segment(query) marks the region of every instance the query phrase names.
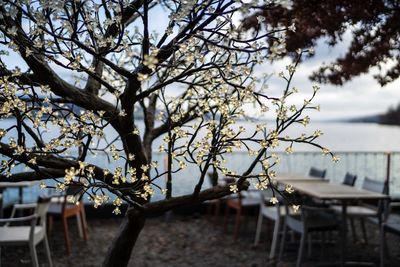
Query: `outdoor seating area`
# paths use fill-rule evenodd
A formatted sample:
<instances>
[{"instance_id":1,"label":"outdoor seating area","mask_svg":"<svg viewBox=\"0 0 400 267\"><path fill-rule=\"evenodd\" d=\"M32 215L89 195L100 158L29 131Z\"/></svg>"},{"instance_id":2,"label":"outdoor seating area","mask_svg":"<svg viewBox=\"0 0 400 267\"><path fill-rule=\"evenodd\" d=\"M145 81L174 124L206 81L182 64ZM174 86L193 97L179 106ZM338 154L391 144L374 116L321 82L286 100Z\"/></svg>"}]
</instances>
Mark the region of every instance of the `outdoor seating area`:
<instances>
[{"instance_id":1,"label":"outdoor seating area","mask_svg":"<svg viewBox=\"0 0 400 267\"><path fill-rule=\"evenodd\" d=\"M400 1L211 0L164 0L158 1L110 0L20 1L0 0L0 266L184 267L345 266L400 266L400 28Z\"/></svg>"},{"instance_id":2,"label":"outdoor seating area","mask_svg":"<svg viewBox=\"0 0 400 267\"><path fill-rule=\"evenodd\" d=\"M273 194L271 190L261 191L258 200L259 211L255 233L254 245L258 246L260 242L261 231L264 218L272 225L269 251L265 253L269 263L278 264L283 262L287 251L286 247L288 242L293 242L298 235L297 242L298 249L296 261L292 266L303 266L306 250L311 256L313 244L319 243L322 251L327 254L337 251L337 257L329 260L325 263L343 266L348 263L355 264L366 264L384 266L391 266L389 262L386 232L399 235L400 219L399 210L391 209L400 205L388 196L387 182L365 177L360 189L354 187L357 176L347 172L341 184L332 182L325 178L326 171L311 167L308 176L289 174L283 174L276 177L278 189L290 184L296 193L294 198L298 203L302 203L300 210L296 212L292 209L286 198L281 197L278 193ZM245 198L242 193L237 196L225 200L225 219L235 202L238 211L255 206L258 199L253 197ZM367 249L375 246L373 260L365 262L363 258L355 258L349 257L356 244L362 244ZM247 218L239 216L240 212L235 211L236 217L234 227L234 241L240 236L240 222ZM272 204L270 199L275 196L279 202ZM371 237L372 232L379 233L378 236ZM223 226L226 233L226 219ZM353 238L349 241L350 231ZM358 234L362 234L362 239L358 238Z\"/></svg>"},{"instance_id":3,"label":"outdoor seating area","mask_svg":"<svg viewBox=\"0 0 400 267\"><path fill-rule=\"evenodd\" d=\"M228 266L276 266L269 258L272 244L271 243L274 225L266 219L261 226L259 242L257 246L253 245L258 212L250 212L240 230L238 238L235 242L232 237L233 221L228 224L228 234L223 233L223 214L219 214L219 223L216 225L201 213L206 211L206 206L201 208L190 212L175 211L171 219L167 222L164 216L150 218L139 239L138 244L139 249L134 252L129 266L174 266L178 267L191 266L215 266L219 267ZM107 219L87 218L90 226L90 237L87 242L79 238L74 240L70 256L66 255L62 232L63 230L62 222L58 220L54 221L53 233L49 238L53 266L101 266L102 257L106 252L110 241L118 230L121 219L112 217ZM366 261L373 261L377 266L379 262L379 231L375 226L367 221L366 225L371 242L367 246L361 242L350 243L351 248L348 252L348 258ZM338 239L337 233L332 232L331 243L327 241L322 254L322 247L315 241L320 236L312 234L311 254L305 253L303 266L315 266L326 260L333 260L340 256L340 249L332 242ZM28 246L3 247L2 266L31 266ZM292 233L288 230L288 235L281 261L277 266L296 266L299 236L295 235L292 241ZM396 246L388 246L390 255L385 266L396 266L400 258L400 249ZM44 248L39 243L37 250L40 266L46 266L46 256ZM386 237L388 244L397 244L400 237L387 230ZM76 224L71 224L70 230L71 236L79 236L79 230ZM357 234L362 233L357 227ZM196 249L197 253L193 254L193 249ZM281 248L277 247L277 254ZM152 248L149 253L148 247Z\"/></svg>"},{"instance_id":4,"label":"outdoor seating area","mask_svg":"<svg viewBox=\"0 0 400 267\"><path fill-rule=\"evenodd\" d=\"M71 245L68 219L72 217L76 217L77 226L79 235L84 241L88 241L88 225L86 220L85 207L82 201L74 203L69 203L68 197L76 199L82 195L82 188L78 188L71 186L66 189L65 193L60 193L56 194L52 191L44 197L39 196L37 203L23 203L23 190L19 191L18 203L13 204L9 218L3 218L3 205L0 206L2 217L0 217L0 253L2 247L11 246L25 246L29 248L30 260L30 264L35 267L41 266L38 261L37 250L36 246L40 243L44 244L46 259L48 266L53 266L51 251L48 240L52 235L53 230L54 218L58 218L62 223L66 255L71 255ZM21 189L24 187L33 185L33 183L15 183L8 188L8 183L0 183L0 187L3 191L9 188L17 188ZM0 254L0 267L1 265L1 252ZM54 234L59 235L59 233Z\"/></svg>"},{"instance_id":5,"label":"outdoor seating area","mask_svg":"<svg viewBox=\"0 0 400 267\"><path fill-rule=\"evenodd\" d=\"M400 249L392 244L400 240L400 202L394 202L387 194L387 183L366 177L363 181L360 189L354 187L357 176L347 172L342 183L330 182L326 175L326 171L311 167L307 176L287 173L276 176L277 188L283 189L290 184L295 192L291 199L302 205L298 211L293 209L286 196L268 190L262 191L252 189L217 200L209 201L182 216L179 212L168 219L162 215L151 219L150 235L158 240L169 239L157 227L164 226L176 220L189 224L193 228L187 234L179 233L180 242L198 242L194 239L186 240L194 230L206 235L215 242L223 242L229 245L224 248L234 254L244 251L253 257L244 257L231 266L311 266L323 262L343 267L347 262L369 264L377 266L395 266L400 260ZM64 194L44 199L39 199L38 203L24 204L14 204L9 218L0 219L0 245L2 249L2 266L14 266L21 264L27 266L41 266L46 262L48 266L57 266L61 253L63 259L72 263L76 254L88 250L92 243L117 230L117 222L121 219L90 219L91 232L88 240L88 225L83 201L73 204L68 203L68 198L72 196L79 198L81 188L71 187L66 190ZM78 266L97 266L94 262ZM271 197L277 198L278 203L271 203ZM68 218L75 218L77 223L68 222ZM185 266L182 262L170 266ZM23 226L20 222L28 222L27 226ZM145 231L143 239L149 238ZM32 210L32 214L28 215L27 210ZM170 229L177 232L182 229ZM365 255L361 251L369 251ZM225 183L230 181L223 178ZM106 246L100 248L105 251Z\"/></svg>"}]
</instances>

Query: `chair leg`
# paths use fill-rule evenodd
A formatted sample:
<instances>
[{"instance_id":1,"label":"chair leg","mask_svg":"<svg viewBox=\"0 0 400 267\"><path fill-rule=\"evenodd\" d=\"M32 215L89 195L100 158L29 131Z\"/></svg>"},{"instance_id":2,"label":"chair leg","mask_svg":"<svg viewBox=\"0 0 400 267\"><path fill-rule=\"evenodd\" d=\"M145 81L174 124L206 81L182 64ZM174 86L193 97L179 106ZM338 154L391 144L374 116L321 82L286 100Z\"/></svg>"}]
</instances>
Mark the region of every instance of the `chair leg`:
<instances>
[{"instance_id":1,"label":"chair leg","mask_svg":"<svg viewBox=\"0 0 400 267\"><path fill-rule=\"evenodd\" d=\"M238 210L237 210L235 222L234 237L234 241L236 241L238 237L239 233L240 226L241 220L242 210L240 209Z\"/></svg>"},{"instance_id":2,"label":"chair leg","mask_svg":"<svg viewBox=\"0 0 400 267\"><path fill-rule=\"evenodd\" d=\"M307 235L308 243L307 241L308 247L307 253L308 258L311 258L312 254L312 239L311 234L309 235Z\"/></svg>"},{"instance_id":3,"label":"chair leg","mask_svg":"<svg viewBox=\"0 0 400 267\"><path fill-rule=\"evenodd\" d=\"M262 209L260 206L260 211L258 216L256 230L254 245L258 245L259 244L260 236L262 228L262 224L263 218Z\"/></svg>"},{"instance_id":4,"label":"chair leg","mask_svg":"<svg viewBox=\"0 0 400 267\"><path fill-rule=\"evenodd\" d=\"M51 216L47 216L47 233L49 237L51 233L53 228L53 217Z\"/></svg>"},{"instance_id":5,"label":"chair leg","mask_svg":"<svg viewBox=\"0 0 400 267\"><path fill-rule=\"evenodd\" d=\"M63 217L63 223L64 233L64 237L67 253L67 255L70 255L70 243L69 236L68 225L67 218L65 217Z\"/></svg>"},{"instance_id":6,"label":"chair leg","mask_svg":"<svg viewBox=\"0 0 400 267\"><path fill-rule=\"evenodd\" d=\"M271 246L270 252L269 259L271 259L275 258L276 250L276 248L278 243L280 228L280 224L281 224L279 216L278 217L276 221L275 221L273 234Z\"/></svg>"},{"instance_id":7,"label":"chair leg","mask_svg":"<svg viewBox=\"0 0 400 267\"><path fill-rule=\"evenodd\" d=\"M321 234L321 257L324 258L325 258L325 247L327 244L326 232L322 231Z\"/></svg>"},{"instance_id":8,"label":"chair leg","mask_svg":"<svg viewBox=\"0 0 400 267\"><path fill-rule=\"evenodd\" d=\"M300 267L302 264L302 260L304 252L305 244L305 243L308 238L307 239L307 234L305 231L301 236L300 245L299 249L298 254L296 265L296 267Z\"/></svg>"},{"instance_id":9,"label":"chair leg","mask_svg":"<svg viewBox=\"0 0 400 267\"><path fill-rule=\"evenodd\" d=\"M247 231L249 223L248 217L247 214L248 216L247 212L243 211L243 214L241 218L242 220L240 221L244 223L244 226Z\"/></svg>"},{"instance_id":10,"label":"chair leg","mask_svg":"<svg viewBox=\"0 0 400 267\"><path fill-rule=\"evenodd\" d=\"M384 267L385 255L385 249L387 249L386 247L384 227L382 226L381 225L380 232L380 243L380 267Z\"/></svg>"},{"instance_id":11,"label":"chair leg","mask_svg":"<svg viewBox=\"0 0 400 267\"><path fill-rule=\"evenodd\" d=\"M76 216L77 225L78 229L78 231L80 238L83 238L83 226L81 222L81 216L79 212Z\"/></svg>"},{"instance_id":12,"label":"chair leg","mask_svg":"<svg viewBox=\"0 0 400 267\"><path fill-rule=\"evenodd\" d=\"M224 233L228 232L227 231L228 218L229 214L229 207L227 204L225 208L224 220L223 227Z\"/></svg>"},{"instance_id":13,"label":"chair leg","mask_svg":"<svg viewBox=\"0 0 400 267\"><path fill-rule=\"evenodd\" d=\"M282 258L285 244L286 240L287 230L287 226L285 221L283 224L283 231L281 239L280 248L279 252L278 261L280 262Z\"/></svg>"},{"instance_id":14,"label":"chair leg","mask_svg":"<svg viewBox=\"0 0 400 267\"><path fill-rule=\"evenodd\" d=\"M384 232L384 254L385 252L384 258L390 261L391 260L391 256L387 242L386 236L386 232Z\"/></svg>"},{"instance_id":15,"label":"chair leg","mask_svg":"<svg viewBox=\"0 0 400 267\"><path fill-rule=\"evenodd\" d=\"M220 212L221 202L221 200L217 200L216 204L215 205L214 221L214 224L217 225Z\"/></svg>"},{"instance_id":16,"label":"chair leg","mask_svg":"<svg viewBox=\"0 0 400 267\"><path fill-rule=\"evenodd\" d=\"M329 231L328 234L328 242L331 243L332 243L334 239L333 240L333 235L332 231Z\"/></svg>"},{"instance_id":17,"label":"chair leg","mask_svg":"<svg viewBox=\"0 0 400 267\"><path fill-rule=\"evenodd\" d=\"M36 251L36 247L34 243L32 242L30 242L29 245L31 257L32 265L34 267L39 267L37 255Z\"/></svg>"},{"instance_id":18,"label":"chair leg","mask_svg":"<svg viewBox=\"0 0 400 267\"><path fill-rule=\"evenodd\" d=\"M212 214L212 208L213 204L214 203L210 202L208 204L207 202L207 207L206 212L208 221L209 220L211 220Z\"/></svg>"},{"instance_id":19,"label":"chair leg","mask_svg":"<svg viewBox=\"0 0 400 267\"><path fill-rule=\"evenodd\" d=\"M291 243L295 243L296 242L296 238L295 233L296 232L292 231L290 233L290 241Z\"/></svg>"},{"instance_id":20,"label":"chair leg","mask_svg":"<svg viewBox=\"0 0 400 267\"><path fill-rule=\"evenodd\" d=\"M352 218L350 218L350 224L353 238L353 242L356 243L357 241L357 236L355 228L354 219Z\"/></svg>"},{"instance_id":21,"label":"chair leg","mask_svg":"<svg viewBox=\"0 0 400 267\"><path fill-rule=\"evenodd\" d=\"M83 233L83 238L86 242L88 240L87 233L87 229L84 217L85 217L83 213L83 210L81 210L80 214L79 218L80 216L80 223Z\"/></svg>"},{"instance_id":22,"label":"chair leg","mask_svg":"<svg viewBox=\"0 0 400 267\"><path fill-rule=\"evenodd\" d=\"M53 266L52 263L51 255L48 241L47 236L46 234L44 237L44 241L45 251L49 267L52 267Z\"/></svg>"},{"instance_id":23,"label":"chair leg","mask_svg":"<svg viewBox=\"0 0 400 267\"><path fill-rule=\"evenodd\" d=\"M362 231L365 244L367 245L368 243L368 239L366 230L365 221L365 220L361 218L360 221Z\"/></svg>"},{"instance_id":24,"label":"chair leg","mask_svg":"<svg viewBox=\"0 0 400 267\"><path fill-rule=\"evenodd\" d=\"M86 215L84 205L82 204L81 214L83 221L84 225L84 229L86 232L87 234L88 230L88 227Z\"/></svg>"}]
</instances>

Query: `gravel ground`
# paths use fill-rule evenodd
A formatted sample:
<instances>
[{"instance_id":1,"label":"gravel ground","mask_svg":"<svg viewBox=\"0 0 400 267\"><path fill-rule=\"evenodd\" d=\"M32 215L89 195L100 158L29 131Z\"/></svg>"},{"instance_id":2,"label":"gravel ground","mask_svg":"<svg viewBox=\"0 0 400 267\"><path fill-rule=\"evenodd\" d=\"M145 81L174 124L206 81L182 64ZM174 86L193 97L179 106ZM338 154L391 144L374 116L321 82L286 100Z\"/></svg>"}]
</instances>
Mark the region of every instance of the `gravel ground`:
<instances>
[{"instance_id":1,"label":"gravel ground","mask_svg":"<svg viewBox=\"0 0 400 267\"><path fill-rule=\"evenodd\" d=\"M267 223L264 225L262 238L259 246L253 246L256 217L249 217L247 226L243 226L239 240L234 243L232 237L233 219L230 224L227 235L223 233L221 223L216 227L203 216L190 216L174 215L168 222L162 217L148 219L146 225L141 234L128 266L143 267L151 266L182 267L201 267L205 266L226 267L250 267L275 266L266 261L270 237ZM62 232L62 227L60 221L55 221L54 230L50 237L50 244L54 266L100 266L108 246L118 228L121 219L97 219L89 220L89 240L85 242L79 238L75 220L70 221L70 234L72 245L72 256L66 256ZM370 243L366 245L350 241L348 252L350 258L378 262L379 256L377 241L377 226L367 224ZM27 247L3 247L2 252L2 266L30 266L29 251ZM338 247L333 246L328 249L330 257L327 257L321 253L320 246L314 245L311 256L303 266L314 266L322 261L331 262L338 259ZM391 258L388 266L400 266L400 237L388 235L391 251ZM297 245L293 244L285 250L284 259L278 266L294 266L297 254ZM41 266L47 266L42 245L38 244L39 261Z\"/></svg>"}]
</instances>

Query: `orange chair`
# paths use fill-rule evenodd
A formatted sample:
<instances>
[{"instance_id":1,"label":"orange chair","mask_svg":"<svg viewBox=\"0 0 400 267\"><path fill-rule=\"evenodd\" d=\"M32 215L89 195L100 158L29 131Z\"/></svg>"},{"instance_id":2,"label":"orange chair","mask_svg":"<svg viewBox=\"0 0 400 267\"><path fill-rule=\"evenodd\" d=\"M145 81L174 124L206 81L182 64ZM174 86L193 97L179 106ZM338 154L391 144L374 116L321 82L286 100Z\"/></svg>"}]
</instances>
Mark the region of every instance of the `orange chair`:
<instances>
[{"instance_id":1,"label":"orange chair","mask_svg":"<svg viewBox=\"0 0 400 267\"><path fill-rule=\"evenodd\" d=\"M78 227L79 231L84 240L87 241L87 223L85 214L84 205L82 201L80 201L76 204L68 203L67 198L70 196L79 197L82 193L82 187L78 186L69 186L66 190L66 194L61 196L53 197L48 212L49 226L48 230L51 231L52 227L53 217L60 217L63 222L64 233L64 237L67 253L69 256L71 251L71 246L69 237L68 224L68 218L73 217L77 217Z\"/></svg>"},{"instance_id":2,"label":"orange chair","mask_svg":"<svg viewBox=\"0 0 400 267\"><path fill-rule=\"evenodd\" d=\"M209 200L205 202L207 205L207 216L209 220L214 222L215 226L218 222L218 218L219 218L221 204L223 203L226 198L227 197L224 197L220 199L215 199ZM209 172L208 171L207 176L211 185L214 186L218 185L218 174L215 174L215 172ZM226 183L226 179L224 179L224 184Z\"/></svg>"},{"instance_id":3,"label":"orange chair","mask_svg":"<svg viewBox=\"0 0 400 267\"><path fill-rule=\"evenodd\" d=\"M248 197L244 197L239 191L237 198L227 198L225 203L226 203L224 222L224 232L226 232L227 228L228 216L231 209L235 210L236 214L235 218L234 235L234 240L236 241L238 237L241 221L242 214L245 215L245 210L249 208L253 208L259 206L260 202L259 198Z\"/></svg>"}]
</instances>

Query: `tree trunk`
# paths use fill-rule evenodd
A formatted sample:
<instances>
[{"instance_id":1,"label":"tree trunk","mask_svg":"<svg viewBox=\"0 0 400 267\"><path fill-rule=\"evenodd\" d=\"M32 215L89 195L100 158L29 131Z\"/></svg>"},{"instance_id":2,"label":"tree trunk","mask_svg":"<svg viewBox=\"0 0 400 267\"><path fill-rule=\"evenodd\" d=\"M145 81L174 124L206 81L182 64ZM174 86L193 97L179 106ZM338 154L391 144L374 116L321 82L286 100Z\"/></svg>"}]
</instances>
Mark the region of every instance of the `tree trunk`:
<instances>
[{"instance_id":1,"label":"tree trunk","mask_svg":"<svg viewBox=\"0 0 400 267\"><path fill-rule=\"evenodd\" d=\"M102 267L125 267L128 265L131 255L133 249L140 233L144 226L146 218L143 214L138 213L133 215L126 215L122 222L117 235L110 246L106 255Z\"/></svg>"}]
</instances>

